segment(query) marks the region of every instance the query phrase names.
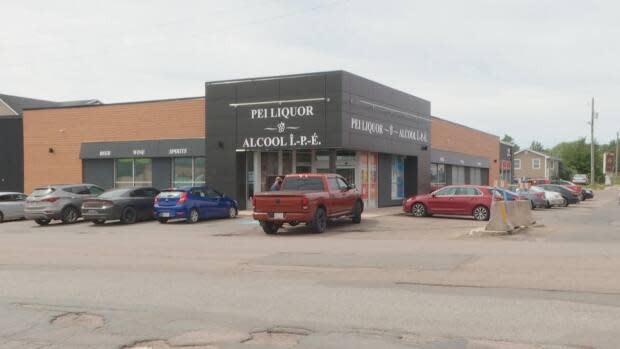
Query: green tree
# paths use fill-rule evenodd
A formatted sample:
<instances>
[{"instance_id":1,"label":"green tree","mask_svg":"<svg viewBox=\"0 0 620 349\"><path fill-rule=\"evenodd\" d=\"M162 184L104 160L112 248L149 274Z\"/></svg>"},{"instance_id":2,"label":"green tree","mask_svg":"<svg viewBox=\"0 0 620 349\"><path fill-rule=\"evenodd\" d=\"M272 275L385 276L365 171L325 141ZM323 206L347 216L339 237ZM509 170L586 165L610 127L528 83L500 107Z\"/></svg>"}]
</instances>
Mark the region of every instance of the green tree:
<instances>
[{"instance_id":1,"label":"green tree","mask_svg":"<svg viewBox=\"0 0 620 349\"><path fill-rule=\"evenodd\" d=\"M530 148L531 150L543 153L545 153L545 149L541 142L537 141L533 141L530 146Z\"/></svg>"},{"instance_id":2,"label":"green tree","mask_svg":"<svg viewBox=\"0 0 620 349\"><path fill-rule=\"evenodd\" d=\"M514 138L507 134L505 134L501 140L501 141L506 143L510 143L514 145L514 151L519 151L520 149L520 148L515 142Z\"/></svg>"}]
</instances>

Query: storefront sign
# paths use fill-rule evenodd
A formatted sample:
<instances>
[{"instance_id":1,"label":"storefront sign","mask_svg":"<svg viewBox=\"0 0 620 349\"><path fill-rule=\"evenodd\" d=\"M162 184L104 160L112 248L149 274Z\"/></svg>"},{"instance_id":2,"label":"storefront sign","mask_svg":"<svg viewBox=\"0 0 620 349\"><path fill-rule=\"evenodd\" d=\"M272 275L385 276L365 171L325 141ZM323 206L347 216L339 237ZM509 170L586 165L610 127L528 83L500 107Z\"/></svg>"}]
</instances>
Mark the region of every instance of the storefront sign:
<instances>
[{"instance_id":1,"label":"storefront sign","mask_svg":"<svg viewBox=\"0 0 620 349\"><path fill-rule=\"evenodd\" d=\"M186 148L172 148L170 149L169 150L169 155L185 155L188 153L188 149Z\"/></svg>"},{"instance_id":2,"label":"storefront sign","mask_svg":"<svg viewBox=\"0 0 620 349\"><path fill-rule=\"evenodd\" d=\"M423 130L407 128L390 123L386 124L381 122L365 120L357 117L351 117L350 129L370 135L382 137L391 137L402 141L406 141L422 143L428 143L428 132Z\"/></svg>"},{"instance_id":3,"label":"storefront sign","mask_svg":"<svg viewBox=\"0 0 620 349\"><path fill-rule=\"evenodd\" d=\"M111 155L111 151L109 150L101 150L103 151L99 151L99 156L102 157L110 157Z\"/></svg>"},{"instance_id":4,"label":"storefront sign","mask_svg":"<svg viewBox=\"0 0 620 349\"><path fill-rule=\"evenodd\" d=\"M133 153L134 156L144 156L146 153L145 149L134 149L132 153Z\"/></svg>"},{"instance_id":5,"label":"storefront sign","mask_svg":"<svg viewBox=\"0 0 620 349\"><path fill-rule=\"evenodd\" d=\"M249 149L305 148L320 147L323 143L323 139L325 124L324 101L307 104L281 105L270 107L237 106L237 119L238 123L237 148Z\"/></svg>"}]
</instances>

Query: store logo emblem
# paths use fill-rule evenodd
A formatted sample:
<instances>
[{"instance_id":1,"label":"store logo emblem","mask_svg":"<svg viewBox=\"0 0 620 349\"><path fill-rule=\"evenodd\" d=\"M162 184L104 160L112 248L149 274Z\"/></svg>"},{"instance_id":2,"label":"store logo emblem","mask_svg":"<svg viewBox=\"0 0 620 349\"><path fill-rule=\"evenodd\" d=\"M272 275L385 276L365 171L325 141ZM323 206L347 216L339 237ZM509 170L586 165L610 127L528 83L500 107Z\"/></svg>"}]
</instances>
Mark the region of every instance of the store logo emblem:
<instances>
[{"instance_id":1,"label":"store logo emblem","mask_svg":"<svg viewBox=\"0 0 620 349\"><path fill-rule=\"evenodd\" d=\"M99 151L99 156L102 157L107 157L111 156L111 151L109 150L101 150L103 151Z\"/></svg>"},{"instance_id":2,"label":"store logo emblem","mask_svg":"<svg viewBox=\"0 0 620 349\"><path fill-rule=\"evenodd\" d=\"M136 156L144 156L146 153L144 149L134 149L133 151L133 155Z\"/></svg>"}]
</instances>

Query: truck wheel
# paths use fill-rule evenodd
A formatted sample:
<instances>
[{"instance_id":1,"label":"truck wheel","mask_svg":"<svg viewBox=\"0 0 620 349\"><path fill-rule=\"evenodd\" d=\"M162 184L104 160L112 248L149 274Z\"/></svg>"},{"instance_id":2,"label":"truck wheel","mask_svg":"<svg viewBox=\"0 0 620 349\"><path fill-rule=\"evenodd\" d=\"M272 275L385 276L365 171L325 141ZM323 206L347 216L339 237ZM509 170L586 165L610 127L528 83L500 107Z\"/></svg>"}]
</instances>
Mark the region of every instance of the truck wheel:
<instances>
[{"instance_id":1,"label":"truck wheel","mask_svg":"<svg viewBox=\"0 0 620 349\"><path fill-rule=\"evenodd\" d=\"M261 226L264 232L269 235L273 235L277 233L277 232L280 227L281 226L277 224L272 222L261 222Z\"/></svg>"},{"instance_id":2,"label":"truck wheel","mask_svg":"<svg viewBox=\"0 0 620 349\"><path fill-rule=\"evenodd\" d=\"M322 208L318 208L313 219L311 223L311 227L314 232L317 233L322 233L326 230L327 226L327 216L325 210Z\"/></svg>"},{"instance_id":3,"label":"truck wheel","mask_svg":"<svg viewBox=\"0 0 620 349\"><path fill-rule=\"evenodd\" d=\"M356 201L356 202L353 209L352 220L353 223L357 224L361 223L362 215L362 206L360 202L358 201Z\"/></svg>"}]
</instances>

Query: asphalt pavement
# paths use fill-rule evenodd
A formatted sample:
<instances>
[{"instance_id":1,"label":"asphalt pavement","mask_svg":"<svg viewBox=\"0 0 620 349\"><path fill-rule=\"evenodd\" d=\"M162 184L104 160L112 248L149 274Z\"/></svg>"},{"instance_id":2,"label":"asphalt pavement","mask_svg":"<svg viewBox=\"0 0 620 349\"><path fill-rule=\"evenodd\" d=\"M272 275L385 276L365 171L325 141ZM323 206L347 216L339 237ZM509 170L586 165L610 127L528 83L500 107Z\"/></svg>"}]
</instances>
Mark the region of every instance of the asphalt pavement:
<instances>
[{"instance_id":1,"label":"asphalt pavement","mask_svg":"<svg viewBox=\"0 0 620 349\"><path fill-rule=\"evenodd\" d=\"M620 348L620 211L616 189L596 192L596 198L573 207L534 211L537 226L510 236L481 236L469 234L484 224L463 218L415 218L401 213L398 207L366 211L362 224L356 225L343 221L332 223L325 234L311 234L303 227L287 228L278 236L267 236L246 213L235 219L207 221L196 224L144 222L129 226L113 223L95 227L87 223L41 227L27 220L0 224L0 348L374 348L476 349L567 348Z\"/></svg>"}]
</instances>

